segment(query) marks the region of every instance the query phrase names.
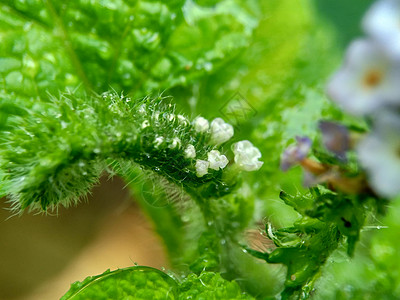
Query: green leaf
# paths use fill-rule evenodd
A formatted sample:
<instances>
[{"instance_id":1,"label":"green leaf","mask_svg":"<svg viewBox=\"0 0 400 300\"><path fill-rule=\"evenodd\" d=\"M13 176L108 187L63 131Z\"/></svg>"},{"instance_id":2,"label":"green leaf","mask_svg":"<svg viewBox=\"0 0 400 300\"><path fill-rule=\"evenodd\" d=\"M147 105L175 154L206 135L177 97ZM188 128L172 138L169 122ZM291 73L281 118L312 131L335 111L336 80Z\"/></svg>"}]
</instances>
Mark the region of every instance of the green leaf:
<instances>
[{"instance_id":1,"label":"green leaf","mask_svg":"<svg viewBox=\"0 0 400 300\"><path fill-rule=\"evenodd\" d=\"M179 299L183 300L188 299L255 299L248 295L243 293L240 289L239 285L234 281L230 282L223 279L220 274L211 272L202 272L198 277L194 274L189 275L179 286Z\"/></svg>"},{"instance_id":2,"label":"green leaf","mask_svg":"<svg viewBox=\"0 0 400 300\"><path fill-rule=\"evenodd\" d=\"M113 271L109 270L100 275L88 277L83 282L76 282L72 284L70 290L60 300L113 299L172 299L177 299L177 284L173 278L162 272L153 268L140 266L130 267L131 268L120 269Z\"/></svg>"},{"instance_id":3,"label":"green leaf","mask_svg":"<svg viewBox=\"0 0 400 300\"><path fill-rule=\"evenodd\" d=\"M49 0L44 2L37 0L28 1L6 0L0 6L0 37L2 41L0 48L0 76L2 84L1 88L7 92L28 98L45 97L47 92L54 94L81 86L88 91L103 92L111 88L118 92L131 93L134 97L143 96L181 85L187 85L201 77L212 73L248 46L252 31L258 23L252 11L246 9L247 5L238 1L221 1L214 7L204 7L191 1L176 0L164 2L136 0L111 0L95 2L77 0L62 2Z\"/></svg>"},{"instance_id":4,"label":"green leaf","mask_svg":"<svg viewBox=\"0 0 400 300\"><path fill-rule=\"evenodd\" d=\"M203 272L198 276L192 273L180 283L165 273L153 268L141 266L136 266L112 271L107 271L100 275L88 277L83 282L76 282L72 284L70 290L59 300L103 299L176 299L254 299L241 291L239 286L236 282L224 280L218 273L208 272Z\"/></svg>"}]
</instances>

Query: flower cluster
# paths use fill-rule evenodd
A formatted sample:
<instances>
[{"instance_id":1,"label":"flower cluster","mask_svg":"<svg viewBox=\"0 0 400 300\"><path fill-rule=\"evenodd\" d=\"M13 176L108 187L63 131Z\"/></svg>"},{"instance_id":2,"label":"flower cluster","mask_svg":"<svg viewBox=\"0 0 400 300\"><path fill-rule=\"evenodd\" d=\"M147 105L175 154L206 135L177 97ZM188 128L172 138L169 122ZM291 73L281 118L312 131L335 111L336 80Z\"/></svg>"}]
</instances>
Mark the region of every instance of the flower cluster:
<instances>
[{"instance_id":1,"label":"flower cluster","mask_svg":"<svg viewBox=\"0 0 400 300\"><path fill-rule=\"evenodd\" d=\"M232 125L219 118L214 119L211 123L203 117L200 116L193 120L193 126L195 131L201 133L210 133L210 141L212 145L217 146L226 142L232 138L234 134L234 130ZM251 142L244 140L236 143L232 145L232 150L234 153L234 162L239 170L250 171L255 171L261 168L264 163L258 160L261 158L261 153L258 148L254 147ZM225 168L229 162L228 158L217 150L212 150L207 153L207 159L197 159L195 163L196 174L198 177L202 177L208 174L208 168L217 171ZM196 158L196 151L193 145L188 145L184 151L186 158Z\"/></svg>"},{"instance_id":2,"label":"flower cluster","mask_svg":"<svg viewBox=\"0 0 400 300\"><path fill-rule=\"evenodd\" d=\"M210 124L208 120L200 116L194 120L193 125L196 131L201 133L210 132L211 138L212 143L217 144L221 144L226 142L232 138L234 134L234 130L232 124L226 123L223 119L219 118L214 119Z\"/></svg>"},{"instance_id":3,"label":"flower cluster","mask_svg":"<svg viewBox=\"0 0 400 300\"><path fill-rule=\"evenodd\" d=\"M224 170L229 163L228 157L220 153L222 144L230 140L234 134L233 126L220 118L216 118L210 122L206 118L199 116L191 122L183 115L177 115L173 113L161 113L160 110L155 110L151 115L151 119L145 119L140 123L143 130L147 130L155 124L159 125L162 120L165 127L170 123L178 125L183 128L191 124L193 131L201 136L197 138L188 140L182 139L176 136L165 136L157 133L152 141L154 148L161 152L167 149L173 149L182 151L182 156L188 160L192 160L194 171L197 177L202 177L214 171ZM237 143L233 144L232 148L234 155L235 169L241 171L253 171L257 170L262 166L263 162L259 161L262 153L248 141L242 141ZM139 107L138 111L142 116L146 117L146 112L147 106L144 104ZM199 150L206 146L207 152ZM199 144L198 141L204 141Z\"/></svg>"},{"instance_id":4,"label":"flower cluster","mask_svg":"<svg viewBox=\"0 0 400 300\"><path fill-rule=\"evenodd\" d=\"M372 120L372 133L357 145L356 149L361 165L366 169L372 188L380 195L386 197L394 197L400 193L400 118L399 114L400 102L400 0L379 0L372 6L363 19L363 29L368 34L367 38L355 40L348 49L345 62L339 71L330 80L327 90L329 96L334 101L344 110L356 116L365 116Z\"/></svg>"},{"instance_id":5,"label":"flower cluster","mask_svg":"<svg viewBox=\"0 0 400 300\"><path fill-rule=\"evenodd\" d=\"M198 177L201 177L207 174L209 168L217 171L226 167L229 162L229 161L226 156L221 154L218 150L211 150L208 154L207 160L199 160L201 159L196 160L196 173Z\"/></svg>"}]
</instances>

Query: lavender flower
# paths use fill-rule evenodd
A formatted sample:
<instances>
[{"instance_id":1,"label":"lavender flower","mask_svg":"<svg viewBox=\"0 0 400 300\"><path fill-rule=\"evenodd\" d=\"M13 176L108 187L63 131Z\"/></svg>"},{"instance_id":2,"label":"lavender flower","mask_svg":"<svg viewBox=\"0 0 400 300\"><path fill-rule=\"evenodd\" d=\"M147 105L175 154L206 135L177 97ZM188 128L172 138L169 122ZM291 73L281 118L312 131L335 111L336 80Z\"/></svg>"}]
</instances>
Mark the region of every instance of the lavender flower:
<instances>
[{"instance_id":1,"label":"lavender flower","mask_svg":"<svg viewBox=\"0 0 400 300\"><path fill-rule=\"evenodd\" d=\"M370 184L375 191L380 195L386 197L394 197L400 193L400 120L398 116L388 112L382 112L379 116L375 124L376 126L372 133L368 136L358 145L357 150L359 159L362 165L366 170L369 177Z\"/></svg>"},{"instance_id":2,"label":"lavender flower","mask_svg":"<svg viewBox=\"0 0 400 300\"><path fill-rule=\"evenodd\" d=\"M300 162L305 158L306 158L308 154L310 151L312 143L310 139L307 137L301 137L297 136L296 138L297 144L293 144L291 145L282 153L280 163L280 167L282 171L286 171L290 168L296 164Z\"/></svg>"},{"instance_id":3,"label":"lavender flower","mask_svg":"<svg viewBox=\"0 0 400 300\"><path fill-rule=\"evenodd\" d=\"M350 148L350 138L349 133L346 127L340 124L332 122L326 121L319 121L319 128L322 134L323 143L326 149L331 152L335 154L339 159L344 160L346 159L346 153Z\"/></svg>"},{"instance_id":4,"label":"lavender flower","mask_svg":"<svg viewBox=\"0 0 400 300\"><path fill-rule=\"evenodd\" d=\"M328 85L327 92L330 97L345 110L356 115L363 115L372 113L377 109L386 105L400 104L400 64L393 63L381 50L376 44L368 40L356 40L350 46L348 50L345 64L342 67L331 79Z\"/></svg>"},{"instance_id":5,"label":"lavender flower","mask_svg":"<svg viewBox=\"0 0 400 300\"><path fill-rule=\"evenodd\" d=\"M372 6L363 19L363 28L374 40L378 42L387 55L393 59L399 61L400 57L400 1L396 0L381 0L372 5Z\"/></svg>"}]
</instances>

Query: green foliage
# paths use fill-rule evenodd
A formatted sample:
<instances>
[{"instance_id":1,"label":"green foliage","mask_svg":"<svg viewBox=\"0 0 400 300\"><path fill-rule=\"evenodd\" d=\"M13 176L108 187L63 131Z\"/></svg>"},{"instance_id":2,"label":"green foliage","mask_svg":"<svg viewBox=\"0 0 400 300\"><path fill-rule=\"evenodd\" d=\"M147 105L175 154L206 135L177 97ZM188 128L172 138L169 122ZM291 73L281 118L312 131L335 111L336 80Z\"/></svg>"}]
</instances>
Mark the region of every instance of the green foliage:
<instances>
[{"instance_id":1,"label":"green foliage","mask_svg":"<svg viewBox=\"0 0 400 300\"><path fill-rule=\"evenodd\" d=\"M109 270L100 275L88 277L84 281L73 283L70 289L60 300L99 299L202 299L253 299L253 298L241 292L239 286L234 282L230 282L225 280L218 274L210 272L203 272L198 276L193 274L179 282L172 277L156 269L147 267L137 266L109 272Z\"/></svg>"},{"instance_id":2,"label":"green foliage","mask_svg":"<svg viewBox=\"0 0 400 300\"><path fill-rule=\"evenodd\" d=\"M323 188L307 191L300 186L301 174L295 169L284 175L278 168L280 154L296 135L308 135L315 139L318 119L340 120L363 131L369 128L364 122L346 117L325 98L323 84L339 62L343 45L359 32L354 27L362 14L361 3L279 0L167 1L119 0L98 1L19 1L5 0L0 5L0 193L9 196L16 210L49 210L73 204L86 195L104 171L122 176L162 237L175 270L185 273L180 281L152 268L136 267L105 273L74 284L63 299L111 298L176 299L247 299L242 290L262 299L281 293L282 298L354 299L399 297L397 263L400 251L396 241L399 212L396 203L382 222L394 230L365 231L386 208L387 201L374 202L366 195L356 197ZM232 159L228 145L212 145L209 133L197 133L190 121L199 114L208 118L224 117L235 126L235 139L249 139L262 151L264 164L260 172L241 175L230 166L226 170L211 171L204 177L196 177L195 160L184 157L184 148L194 144L198 159L206 159L209 150L217 149ZM270 251L256 251L246 246L246 254L238 242L243 232L264 220L268 223L266 233L276 246ZM223 109L238 90L246 103L255 109L253 117L234 118ZM339 163L321 151L314 151L315 157L326 163ZM287 269L262 264L247 253L271 263L285 265ZM358 174L359 170L356 165L348 164L345 172ZM238 279L239 284L225 280ZM351 17L343 18L342 10ZM335 4L342 9L332 9Z\"/></svg>"},{"instance_id":3,"label":"green foliage","mask_svg":"<svg viewBox=\"0 0 400 300\"><path fill-rule=\"evenodd\" d=\"M179 299L247 299L255 299L247 295L242 293L237 283L224 280L218 273L207 272L203 272L198 276L193 274L189 276L180 284L179 291Z\"/></svg>"},{"instance_id":4,"label":"green foliage","mask_svg":"<svg viewBox=\"0 0 400 300\"><path fill-rule=\"evenodd\" d=\"M315 283L321 274L321 269L335 250L345 243L347 244L347 254L353 257L356 244L359 240L360 232L365 222L366 216L371 213L372 206L367 204L364 198L355 197L324 191L314 188L308 194L292 196L282 191L280 197L287 205L291 206L302 215L292 226L275 229L268 223L265 231L267 235L274 243L277 248L270 252L262 252L247 248L247 251L256 257L263 259L269 263L281 263L287 265L287 271L285 287L281 294L283 299L308 299L313 291Z\"/></svg>"},{"instance_id":5,"label":"green foliage","mask_svg":"<svg viewBox=\"0 0 400 300\"><path fill-rule=\"evenodd\" d=\"M99 299L176 299L177 291L177 283L168 275L156 269L148 267L137 266L113 271L109 270L100 275L88 277L83 282L76 282L72 284L70 290L60 300Z\"/></svg>"},{"instance_id":6,"label":"green foliage","mask_svg":"<svg viewBox=\"0 0 400 300\"><path fill-rule=\"evenodd\" d=\"M184 149L190 144L194 146L199 159L207 159L207 152L211 149L220 147L211 145L209 133L199 133L194 130L188 119L174 114L174 107L163 98L135 101L109 92L100 96L81 98L71 94L64 94L60 99L52 98L47 102L36 102L34 109L28 110L26 117L16 116L9 121L10 130L3 134L6 142L1 150L1 172L3 179L3 193L9 194L16 209L35 208L38 204L44 210L55 207L60 203L67 206L86 194L110 161L124 160L119 164L124 164L128 159L139 164L144 168L151 170L186 189L189 193L205 199L220 196L230 192L236 183L231 180L224 180L222 171L210 171L207 175L200 178L196 176L195 160L185 157ZM113 166L121 173L117 163Z\"/></svg>"},{"instance_id":7,"label":"green foliage","mask_svg":"<svg viewBox=\"0 0 400 300\"><path fill-rule=\"evenodd\" d=\"M221 1L213 8L205 7L190 1L179 0L163 2L135 0L135 1L122 0L95 2L75 0L67 3L56 1L19 1L7 0L0 5L1 69L2 87L9 93L31 98L46 98L46 93L56 94L67 89L73 89L80 84L87 90L101 93L111 88L119 92L130 93L136 98L177 86L190 84L199 77L213 73L248 45L252 30L257 25L257 21L253 16L252 6L238 1Z\"/></svg>"}]
</instances>

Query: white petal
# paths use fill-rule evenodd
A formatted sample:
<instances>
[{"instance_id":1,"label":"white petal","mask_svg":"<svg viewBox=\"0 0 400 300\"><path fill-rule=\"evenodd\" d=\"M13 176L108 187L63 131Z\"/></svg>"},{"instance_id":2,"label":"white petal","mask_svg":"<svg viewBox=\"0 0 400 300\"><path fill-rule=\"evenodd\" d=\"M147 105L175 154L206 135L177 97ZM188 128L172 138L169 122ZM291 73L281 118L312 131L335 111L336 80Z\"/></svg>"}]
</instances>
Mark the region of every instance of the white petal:
<instances>
[{"instance_id":1,"label":"white petal","mask_svg":"<svg viewBox=\"0 0 400 300\"><path fill-rule=\"evenodd\" d=\"M225 142L229 140L234 134L234 131L233 126L228 123L227 124L224 120L220 118L215 118L211 123L211 141L216 144L220 144Z\"/></svg>"},{"instance_id":2,"label":"white petal","mask_svg":"<svg viewBox=\"0 0 400 300\"><path fill-rule=\"evenodd\" d=\"M208 153L208 160L210 163L209 168L216 170L222 169L225 168L229 161L228 160L225 155L221 155L219 151L215 150L213 150Z\"/></svg>"},{"instance_id":3,"label":"white petal","mask_svg":"<svg viewBox=\"0 0 400 300\"><path fill-rule=\"evenodd\" d=\"M202 160L197 160L196 163L195 167L196 169L196 173L197 177L201 177L207 174L208 172L208 168L210 163L208 161Z\"/></svg>"},{"instance_id":4,"label":"white petal","mask_svg":"<svg viewBox=\"0 0 400 300\"><path fill-rule=\"evenodd\" d=\"M154 143L156 148L157 148L164 142L164 138L161 136L159 136L155 138Z\"/></svg>"},{"instance_id":5,"label":"white petal","mask_svg":"<svg viewBox=\"0 0 400 300\"><path fill-rule=\"evenodd\" d=\"M181 124L186 125L189 123L187 118L185 116L178 114L177 117L178 120Z\"/></svg>"},{"instance_id":6,"label":"white petal","mask_svg":"<svg viewBox=\"0 0 400 300\"><path fill-rule=\"evenodd\" d=\"M257 160L261 157L261 153L258 148L254 147L251 142L245 140L234 144L232 148L235 155L234 159L236 164L242 169L248 171L254 171L260 169L263 164L263 162Z\"/></svg>"},{"instance_id":7,"label":"white petal","mask_svg":"<svg viewBox=\"0 0 400 300\"><path fill-rule=\"evenodd\" d=\"M146 121L143 121L141 126L143 129L150 126L150 124L148 120L144 120Z\"/></svg>"},{"instance_id":8,"label":"white petal","mask_svg":"<svg viewBox=\"0 0 400 300\"><path fill-rule=\"evenodd\" d=\"M357 40L350 45L347 52L346 61L342 68L334 74L329 83L327 88L327 92L330 97L345 110L356 115L363 115L373 113L379 108L391 104L400 104L400 84L398 84L400 77L400 65L392 63L376 44L368 40Z\"/></svg>"},{"instance_id":9,"label":"white petal","mask_svg":"<svg viewBox=\"0 0 400 300\"><path fill-rule=\"evenodd\" d=\"M166 116L167 120L172 121L176 120L175 119L175 114L167 114Z\"/></svg>"},{"instance_id":10,"label":"white petal","mask_svg":"<svg viewBox=\"0 0 400 300\"><path fill-rule=\"evenodd\" d=\"M196 156L196 151L194 146L190 144L186 147L186 148L184 152L185 153L185 157L188 158L195 158Z\"/></svg>"},{"instance_id":11,"label":"white petal","mask_svg":"<svg viewBox=\"0 0 400 300\"><path fill-rule=\"evenodd\" d=\"M193 123L194 127L194 129L198 132L204 132L208 130L209 128L209 122L208 120L200 116L196 118Z\"/></svg>"},{"instance_id":12,"label":"white petal","mask_svg":"<svg viewBox=\"0 0 400 300\"><path fill-rule=\"evenodd\" d=\"M387 112L380 114L380 116L376 123L376 127L373 132L362 141L357 147L358 156L362 166L366 169L372 188L380 195L386 197L393 197L400 194L400 121L399 117Z\"/></svg>"},{"instance_id":13,"label":"white petal","mask_svg":"<svg viewBox=\"0 0 400 300\"><path fill-rule=\"evenodd\" d=\"M399 60L400 58L400 2L397 0L381 0L374 3L363 19L363 28L373 39L377 41L384 50L392 59Z\"/></svg>"},{"instance_id":14,"label":"white petal","mask_svg":"<svg viewBox=\"0 0 400 300\"><path fill-rule=\"evenodd\" d=\"M181 144L181 140L179 138L175 137L174 139L173 137L171 144L170 143L169 148L173 149L177 147L180 148Z\"/></svg>"}]
</instances>

